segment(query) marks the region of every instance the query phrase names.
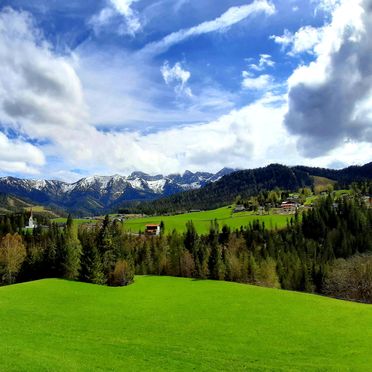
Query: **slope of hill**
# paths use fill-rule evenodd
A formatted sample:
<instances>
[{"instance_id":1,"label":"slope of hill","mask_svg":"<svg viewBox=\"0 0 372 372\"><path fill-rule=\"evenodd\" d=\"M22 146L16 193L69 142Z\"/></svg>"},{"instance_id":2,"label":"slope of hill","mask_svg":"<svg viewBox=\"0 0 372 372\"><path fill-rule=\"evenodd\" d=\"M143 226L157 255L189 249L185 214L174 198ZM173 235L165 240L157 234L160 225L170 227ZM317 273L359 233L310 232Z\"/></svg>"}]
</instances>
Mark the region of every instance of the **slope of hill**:
<instances>
[{"instance_id":1,"label":"slope of hill","mask_svg":"<svg viewBox=\"0 0 372 372\"><path fill-rule=\"evenodd\" d=\"M59 212L50 210L39 205L35 205L18 197L2 193L0 193L0 214L17 213L28 211L31 209L38 214L50 218L57 218L60 214Z\"/></svg>"},{"instance_id":2,"label":"slope of hill","mask_svg":"<svg viewBox=\"0 0 372 372\"><path fill-rule=\"evenodd\" d=\"M28 180L11 177L0 178L0 192L6 194L26 199L33 203L65 209L71 212L79 214L103 213L128 200L152 200L184 191L200 188L210 182L215 182L225 175L231 173L232 169L225 168L215 174L203 172L193 173L187 170L183 175L175 174L167 176L158 175L151 176L142 172L134 172L128 177L119 175L109 176L95 176L84 178L72 184L51 180Z\"/></svg>"},{"instance_id":3,"label":"slope of hill","mask_svg":"<svg viewBox=\"0 0 372 372\"><path fill-rule=\"evenodd\" d=\"M342 186L346 186L353 182L360 181L368 180L372 179L372 161L362 166L352 166L342 169L338 170L322 168L311 167L301 166L294 167L299 170L303 171L313 176L317 176L327 178L337 182Z\"/></svg>"},{"instance_id":4,"label":"slope of hill","mask_svg":"<svg viewBox=\"0 0 372 372\"><path fill-rule=\"evenodd\" d=\"M122 205L123 209L128 208L132 208L147 214L161 213L183 211L195 208L202 209L214 209L234 202L234 199L238 196L246 197L259 194L259 192L276 188L297 192L298 188L314 186L314 176L322 177L330 179L331 183L340 182L344 184L346 180L350 183L353 181L368 180L372 180L372 162L361 167L350 167L343 170L333 170L317 168L312 168L300 166L290 167L277 164L272 164L266 167L248 170L243 170L232 173L223 177L217 182L207 184L206 186L197 190L192 190L156 200L149 203L141 203L136 205L125 203Z\"/></svg>"},{"instance_id":5,"label":"slope of hill","mask_svg":"<svg viewBox=\"0 0 372 372\"><path fill-rule=\"evenodd\" d=\"M1 345L0 364L5 371L36 370L69 371L74 370L170 370L227 370L235 371L252 370L348 370L367 371L372 364L370 349L372 341L372 306L346 302L311 295L263 288L225 282L203 281L164 277L137 277L135 283L129 287L115 288L58 280L44 280L0 288L1 299L0 316L0 341Z\"/></svg>"}]
</instances>

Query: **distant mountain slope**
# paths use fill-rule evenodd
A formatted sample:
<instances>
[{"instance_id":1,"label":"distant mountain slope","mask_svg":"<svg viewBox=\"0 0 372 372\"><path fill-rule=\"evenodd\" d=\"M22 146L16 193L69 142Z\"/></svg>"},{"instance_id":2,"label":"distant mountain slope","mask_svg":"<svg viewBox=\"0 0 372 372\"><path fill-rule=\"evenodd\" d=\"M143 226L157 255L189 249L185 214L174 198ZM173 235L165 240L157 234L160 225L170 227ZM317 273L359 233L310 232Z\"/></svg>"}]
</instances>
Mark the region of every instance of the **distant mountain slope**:
<instances>
[{"instance_id":1,"label":"distant mountain slope","mask_svg":"<svg viewBox=\"0 0 372 372\"><path fill-rule=\"evenodd\" d=\"M32 206L31 204L19 198L11 196L6 194L0 193L0 214L5 213L16 212L21 211Z\"/></svg>"},{"instance_id":2,"label":"distant mountain slope","mask_svg":"<svg viewBox=\"0 0 372 372\"><path fill-rule=\"evenodd\" d=\"M134 172L129 176L95 176L84 178L72 184L53 180L28 180L11 177L0 178L0 193L24 199L34 203L58 209L62 208L78 215L87 214L104 213L127 201L153 200L158 198L175 194L183 191L201 188L210 182L214 182L235 170L225 168L216 174L201 172L193 173L187 170L183 175L175 174L167 176L160 175L152 176L142 172Z\"/></svg>"},{"instance_id":3,"label":"distant mountain slope","mask_svg":"<svg viewBox=\"0 0 372 372\"><path fill-rule=\"evenodd\" d=\"M243 197L254 195L263 190L271 190L277 187L281 189L294 191L301 187L308 186L313 186L314 182L313 176L325 177L343 184L349 184L354 181L358 181L372 179L372 163L367 164L359 167L355 166L339 170L316 168L301 166L289 167L277 164L272 164L266 167L248 170L243 170L235 172L225 176L215 183L211 183L200 189L181 193L149 203L142 203L134 207L139 211L151 214L156 212L161 213L181 211L198 208L201 209L213 209L231 203L239 195ZM124 204L123 208L128 207L128 204Z\"/></svg>"},{"instance_id":4,"label":"distant mountain slope","mask_svg":"<svg viewBox=\"0 0 372 372\"><path fill-rule=\"evenodd\" d=\"M13 204L17 198L28 203L50 207L54 210L64 210L78 215L95 214L101 214L122 208L129 208L151 213L155 211L168 212L198 208L203 209L211 209L231 203L237 195L246 196L257 194L260 190L270 190L276 187L289 190L296 190L300 187L313 185L313 176L324 177L336 181L342 185L366 179L372 179L372 162L362 166L354 166L339 170L316 168L301 166L289 167L277 164L273 164L266 167L248 170L235 171L226 167L216 174L204 172L194 172L187 171L183 174L159 175L152 176L142 172L134 172L129 176L95 176L84 178L72 184L64 182L51 180L30 180L7 177L0 178L0 193L11 198ZM0 209L7 210L6 201L3 197L0 201Z\"/></svg>"},{"instance_id":5,"label":"distant mountain slope","mask_svg":"<svg viewBox=\"0 0 372 372\"><path fill-rule=\"evenodd\" d=\"M18 213L31 210L31 209L39 215L43 215L47 217L53 218L57 217L64 212L59 213L59 211L49 210L41 206L36 205L28 201L22 199L18 197L14 196L8 194L0 193L0 214Z\"/></svg>"},{"instance_id":6,"label":"distant mountain slope","mask_svg":"<svg viewBox=\"0 0 372 372\"><path fill-rule=\"evenodd\" d=\"M336 181L341 185L348 185L353 182L358 181L368 180L372 179L372 161L362 166L352 166L342 169L338 170L322 168L299 166L293 167L295 168L315 176L324 177Z\"/></svg>"}]
</instances>

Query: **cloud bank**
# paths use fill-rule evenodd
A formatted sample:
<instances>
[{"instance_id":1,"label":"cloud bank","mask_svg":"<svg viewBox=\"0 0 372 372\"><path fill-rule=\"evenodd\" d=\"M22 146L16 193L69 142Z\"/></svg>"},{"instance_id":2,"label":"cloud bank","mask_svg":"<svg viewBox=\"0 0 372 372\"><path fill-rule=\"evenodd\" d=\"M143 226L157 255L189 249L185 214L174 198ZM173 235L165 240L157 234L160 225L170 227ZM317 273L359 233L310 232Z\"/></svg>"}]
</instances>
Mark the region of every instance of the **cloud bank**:
<instances>
[{"instance_id":1,"label":"cloud bank","mask_svg":"<svg viewBox=\"0 0 372 372\"><path fill-rule=\"evenodd\" d=\"M372 27L372 0L349 1L345 0L334 11L331 23L323 29L321 40L314 48L317 57L314 62L297 68L289 80L289 109L284 121L289 132L299 137L298 143L301 153L308 157L314 157L326 154L333 149L349 141L372 143L372 56L371 49Z\"/></svg>"}]
</instances>

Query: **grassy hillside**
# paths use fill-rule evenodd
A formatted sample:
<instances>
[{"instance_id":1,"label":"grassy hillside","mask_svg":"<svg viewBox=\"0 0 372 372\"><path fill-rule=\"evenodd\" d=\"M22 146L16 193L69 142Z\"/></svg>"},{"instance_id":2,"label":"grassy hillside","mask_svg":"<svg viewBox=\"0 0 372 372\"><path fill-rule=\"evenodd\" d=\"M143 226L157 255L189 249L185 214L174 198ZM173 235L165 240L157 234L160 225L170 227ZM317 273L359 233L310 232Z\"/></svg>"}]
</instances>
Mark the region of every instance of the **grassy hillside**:
<instances>
[{"instance_id":1,"label":"grassy hillside","mask_svg":"<svg viewBox=\"0 0 372 372\"><path fill-rule=\"evenodd\" d=\"M137 277L135 284L124 288L112 288L59 280L44 280L0 288L0 363L2 370L11 371L51 370L55 371L100 370L196 370L200 371L215 370L270 370L274 369L291 370L369 370L372 364L372 306L346 302L305 294L268 289L224 282L202 281L164 277Z\"/></svg>"},{"instance_id":2,"label":"grassy hillside","mask_svg":"<svg viewBox=\"0 0 372 372\"><path fill-rule=\"evenodd\" d=\"M29 202L15 196L2 193L0 193L0 213L8 214L13 213L18 213L26 211L30 211L31 208L34 213L50 218L58 217L58 215L53 211L43 206L39 205L35 205Z\"/></svg>"},{"instance_id":3,"label":"grassy hillside","mask_svg":"<svg viewBox=\"0 0 372 372\"><path fill-rule=\"evenodd\" d=\"M289 216L285 215L265 215L263 216L255 215L250 212L233 213L233 207L224 207L215 210L189 213L171 216L162 216L131 219L127 220L124 224L125 230L135 232L144 231L145 225L147 224L164 222L166 232L170 232L175 229L181 232L186 230L186 223L191 220L193 221L198 233L207 233L209 230L211 221L217 219L220 226L226 225L234 229L247 225L257 219L265 223L268 228L278 228L285 227Z\"/></svg>"},{"instance_id":4,"label":"grassy hillside","mask_svg":"<svg viewBox=\"0 0 372 372\"><path fill-rule=\"evenodd\" d=\"M321 192L329 190L330 187L332 191L333 189L333 188L336 183L336 181L334 181L325 177L314 176L313 178L314 180L314 189L316 193L321 193Z\"/></svg>"}]
</instances>

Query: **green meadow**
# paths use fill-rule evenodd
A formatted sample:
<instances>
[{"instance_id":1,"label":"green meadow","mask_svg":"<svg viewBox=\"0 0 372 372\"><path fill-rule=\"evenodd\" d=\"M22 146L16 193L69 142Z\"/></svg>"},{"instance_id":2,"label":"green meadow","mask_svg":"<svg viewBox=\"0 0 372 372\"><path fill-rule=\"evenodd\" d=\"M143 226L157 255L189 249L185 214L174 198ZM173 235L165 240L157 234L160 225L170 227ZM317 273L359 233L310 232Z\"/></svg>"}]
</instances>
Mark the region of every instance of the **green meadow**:
<instances>
[{"instance_id":1,"label":"green meadow","mask_svg":"<svg viewBox=\"0 0 372 372\"><path fill-rule=\"evenodd\" d=\"M133 286L116 288L52 279L19 284L0 288L0 360L1 370L8 371L151 371L191 371L291 370L296 371L315 370L340 371L345 370L366 371L372 368L372 306L342 301L307 294L270 289L226 282L194 280L178 278L138 276Z\"/></svg>"},{"instance_id":2,"label":"green meadow","mask_svg":"<svg viewBox=\"0 0 372 372\"><path fill-rule=\"evenodd\" d=\"M256 215L251 212L245 212L233 213L233 207L225 207L208 211L187 213L178 215L149 217L129 219L124 222L124 227L126 231L137 232L143 232L146 224L159 223L163 220L165 227L165 232L170 232L174 229L180 232L186 231L186 223L192 220L198 233L207 233L210 227L211 221L216 220L220 226L226 225L233 229L238 229L242 226L246 226L256 220L258 220L264 223L266 227L272 229L285 227L290 216L286 215L271 214L267 215Z\"/></svg>"}]
</instances>

